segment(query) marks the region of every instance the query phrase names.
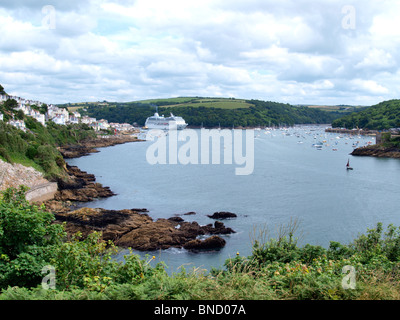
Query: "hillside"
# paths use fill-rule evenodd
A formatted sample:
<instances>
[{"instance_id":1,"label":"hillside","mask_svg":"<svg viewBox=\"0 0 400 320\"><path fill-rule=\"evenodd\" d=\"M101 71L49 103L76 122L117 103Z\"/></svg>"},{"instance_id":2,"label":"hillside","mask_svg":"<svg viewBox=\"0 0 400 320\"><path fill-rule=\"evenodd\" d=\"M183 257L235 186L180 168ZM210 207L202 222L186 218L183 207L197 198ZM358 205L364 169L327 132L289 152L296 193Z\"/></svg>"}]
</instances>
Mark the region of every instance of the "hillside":
<instances>
[{"instance_id":1,"label":"hillside","mask_svg":"<svg viewBox=\"0 0 400 320\"><path fill-rule=\"evenodd\" d=\"M135 123L140 126L143 126L147 117L151 116L155 111L155 105L157 105L159 113L167 115L171 112L175 115L183 117L190 126L197 127L202 125L205 127L215 127L219 126L228 128L236 127L276 126L283 125L329 123L344 114L338 111L323 111L317 108L310 108L303 106L293 106L288 104L266 101L223 98L179 97L181 98L159 99L144 100L135 102L123 103L112 102L71 104L62 106L75 109L79 106L83 107L78 111L93 117L106 119L110 122L120 122Z\"/></svg>"},{"instance_id":2,"label":"hillside","mask_svg":"<svg viewBox=\"0 0 400 320\"><path fill-rule=\"evenodd\" d=\"M335 120L332 123L332 127L343 127L349 129L358 128L362 129L377 130L386 130L392 128L396 128L400 127L400 100L388 100L390 101L385 101L373 106L359 112L353 113L350 114Z\"/></svg>"}]
</instances>

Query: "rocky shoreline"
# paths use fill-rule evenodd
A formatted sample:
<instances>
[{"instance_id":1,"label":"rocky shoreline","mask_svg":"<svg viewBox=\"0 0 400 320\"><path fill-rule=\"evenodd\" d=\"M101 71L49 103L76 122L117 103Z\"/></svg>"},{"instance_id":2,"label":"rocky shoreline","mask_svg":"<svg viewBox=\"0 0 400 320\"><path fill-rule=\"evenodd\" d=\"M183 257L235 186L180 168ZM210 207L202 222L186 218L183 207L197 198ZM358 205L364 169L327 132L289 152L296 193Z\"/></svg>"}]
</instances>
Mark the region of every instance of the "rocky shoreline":
<instances>
[{"instance_id":1,"label":"rocky shoreline","mask_svg":"<svg viewBox=\"0 0 400 320\"><path fill-rule=\"evenodd\" d=\"M77 145L69 145L58 148L58 149L64 158L65 159L77 158L83 156L93 153L99 152L97 148L113 146L119 144L124 144L124 143L141 141L136 136L126 135L121 135L117 136L110 136L100 137L96 139L92 139L86 140Z\"/></svg>"},{"instance_id":2,"label":"rocky shoreline","mask_svg":"<svg viewBox=\"0 0 400 320\"><path fill-rule=\"evenodd\" d=\"M77 167L66 164L65 168L68 178L57 180L58 190L53 200L45 201L45 207L55 215L56 223L66 223L66 234L70 237L77 232L81 233L84 239L89 233L96 231L101 232L104 240L112 240L114 244L122 248L130 248L141 251L149 251L163 249L167 249L171 247L182 248L193 251L214 250L224 247L227 242L218 235L236 232L219 221L201 227L197 222L188 222L178 215L167 219L159 219L155 221L148 215L147 209L106 210L101 208L94 209L85 207L78 209L74 208L74 203L90 202L96 199L110 197L115 195L109 188L97 183L94 175L81 170ZM94 152L98 152L97 148L110 146L123 143L141 141L133 137L125 136L121 137L100 138L86 141L78 145L64 146L58 149L65 159L80 157ZM208 217L215 219L234 218L235 214L223 212ZM185 215L197 214L194 212L189 212Z\"/></svg>"},{"instance_id":3,"label":"rocky shoreline","mask_svg":"<svg viewBox=\"0 0 400 320\"><path fill-rule=\"evenodd\" d=\"M116 245L123 248L130 248L141 251L150 251L162 249L167 249L171 247L180 248L184 248L190 250L206 250L222 248L225 244L225 240L216 235L221 234L230 234L235 232L230 228L228 228L221 222L217 221L213 224L209 224L205 226L201 226L196 222L187 222L182 219L177 219L173 217L169 219L159 219L155 221L149 216L146 209L107 210L99 208L82 208L74 211L55 214L56 218L59 223L66 222L66 228L67 234L71 236L77 232L80 232L84 238L90 233L96 231L102 233L103 240L111 240ZM198 239L199 236L205 236L203 240Z\"/></svg>"},{"instance_id":4,"label":"rocky shoreline","mask_svg":"<svg viewBox=\"0 0 400 320\"><path fill-rule=\"evenodd\" d=\"M373 145L371 146L367 146L355 149L351 154L351 155L356 156L368 156L386 158L393 158L400 159L400 149L395 147L385 147L381 145Z\"/></svg>"}]
</instances>

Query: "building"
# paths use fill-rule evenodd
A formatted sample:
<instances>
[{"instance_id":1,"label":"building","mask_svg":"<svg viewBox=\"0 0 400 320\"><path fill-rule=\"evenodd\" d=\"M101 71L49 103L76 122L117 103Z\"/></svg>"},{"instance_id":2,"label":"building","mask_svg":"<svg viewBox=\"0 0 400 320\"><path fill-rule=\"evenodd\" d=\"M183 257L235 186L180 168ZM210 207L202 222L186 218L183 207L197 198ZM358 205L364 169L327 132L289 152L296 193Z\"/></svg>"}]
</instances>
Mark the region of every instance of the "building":
<instances>
[{"instance_id":1,"label":"building","mask_svg":"<svg viewBox=\"0 0 400 320\"><path fill-rule=\"evenodd\" d=\"M55 123L59 125L66 125L67 123L66 118L64 114L57 114L52 118L50 119Z\"/></svg>"},{"instance_id":2,"label":"building","mask_svg":"<svg viewBox=\"0 0 400 320\"><path fill-rule=\"evenodd\" d=\"M102 119L97 122L97 130L108 130L110 127L110 125L107 120L103 119Z\"/></svg>"},{"instance_id":3,"label":"building","mask_svg":"<svg viewBox=\"0 0 400 320\"><path fill-rule=\"evenodd\" d=\"M25 122L22 120L10 120L8 123L13 126L24 131L26 131L26 129Z\"/></svg>"},{"instance_id":4,"label":"building","mask_svg":"<svg viewBox=\"0 0 400 320\"><path fill-rule=\"evenodd\" d=\"M134 129L135 128L131 125L127 123L121 123L123 124L117 123L111 123L110 126L114 129L119 132L124 132L133 131Z\"/></svg>"},{"instance_id":5,"label":"building","mask_svg":"<svg viewBox=\"0 0 400 320\"><path fill-rule=\"evenodd\" d=\"M87 116L85 116L81 118L81 123L84 123L89 125L97 122L96 118L92 118Z\"/></svg>"},{"instance_id":6,"label":"building","mask_svg":"<svg viewBox=\"0 0 400 320\"><path fill-rule=\"evenodd\" d=\"M63 108L59 108L53 105L49 105L51 106L48 106L47 115L47 119L52 121L58 124L64 125L68 123L69 121L69 114L68 110Z\"/></svg>"},{"instance_id":7,"label":"building","mask_svg":"<svg viewBox=\"0 0 400 320\"><path fill-rule=\"evenodd\" d=\"M43 114L31 107L35 105L39 107L43 105L44 103L34 100L30 100L15 96L4 95L0 95L0 103L8 100L9 99L13 99L17 102L18 106L15 110L21 110L26 115L32 117L45 126L47 121L52 121L57 124L62 125L83 123L88 125L97 131L102 130L114 130L114 132L129 132L135 129L133 126L127 123L110 123L104 119L99 120L88 116L83 116L78 112L70 112L65 108L60 108L51 104L48 105L47 112ZM21 120L12 120L8 122L14 126L23 130L26 131L25 123ZM0 120L4 119L4 115L0 113ZM107 102L103 101L106 105Z\"/></svg>"},{"instance_id":8,"label":"building","mask_svg":"<svg viewBox=\"0 0 400 320\"><path fill-rule=\"evenodd\" d=\"M69 123L72 124L78 124L79 122L79 118L74 115L70 115L69 118Z\"/></svg>"}]
</instances>

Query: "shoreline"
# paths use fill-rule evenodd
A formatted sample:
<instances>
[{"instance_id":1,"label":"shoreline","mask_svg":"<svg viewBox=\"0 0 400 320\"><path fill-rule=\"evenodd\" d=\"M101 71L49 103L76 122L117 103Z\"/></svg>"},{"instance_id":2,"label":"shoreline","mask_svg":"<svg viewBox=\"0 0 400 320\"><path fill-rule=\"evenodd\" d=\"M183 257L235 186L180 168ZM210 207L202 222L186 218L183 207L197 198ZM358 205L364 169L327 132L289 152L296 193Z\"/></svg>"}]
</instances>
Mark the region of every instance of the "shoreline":
<instances>
[{"instance_id":1,"label":"shoreline","mask_svg":"<svg viewBox=\"0 0 400 320\"><path fill-rule=\"evenodd\" d=\"M96 148L107 147L131 142L135 142L144 141L137 138L137 136L127 135L119 135L117 136L101 136L96 139L90 139L82 142L76 145L71 145L63 146L58 148L64 159L68 159L77 158L88 155L92 153L100 152Z\"/></svg>"},{"instance_id":2,"label":"shoreline","mask_svg":"<svg viewBox=\"0 0 400 320\"><path fill-rule=\"evenodd\" d=\"M370 146L366 146L359 148L353 150L350 154L354 156L368 156L382 158L387 158L400 159L400 149L395 147L385 147L381 145L374 145Z\"/></svg>"},{"instance_id":3,"label":"shoreline","mask_svg":"<svg viewBox=\"0 0 400 320\"><path fill-rule=\"evenodd\" d=\"M111 240L118 246L122 248L130 248L140 251L150 251L167 249L171 247L186 249L193 252L200 252L212 250L218 250L224 247L227 242L218 235L236 233L231 228L227 228L222 222L215 220L214 224L208 224L201 227L196 221L186 222L181 216L175 216L168 219L159 219L155 221L148 215L148 210L144 208L138 209L108 210L101 208L94 209L85 207L73 208L74 202L90 202L100 198L107 198L115 195L110 188L97 183L94 175L81 170L75 166L71 166L66 163L65 170L69 177L67 181L58 179L58 190L53 200L45 201L45 207L55 215L56 223L66 223L66 230L69 237L77 232L81 232L84 238L93 231L101 232L104 240ZM64 159L78 158L98 151L97 148L133 142L144 141L130 136L102 138L88 140L79 144L60 147L59 150ZM183 215L193 215L195 212L189 212ZM198 239L199 236L207 236L202 240ZM236 217L232 212L229 218ZM225 219L222 214L219 219Z\"/></svg>"}]
</instances>

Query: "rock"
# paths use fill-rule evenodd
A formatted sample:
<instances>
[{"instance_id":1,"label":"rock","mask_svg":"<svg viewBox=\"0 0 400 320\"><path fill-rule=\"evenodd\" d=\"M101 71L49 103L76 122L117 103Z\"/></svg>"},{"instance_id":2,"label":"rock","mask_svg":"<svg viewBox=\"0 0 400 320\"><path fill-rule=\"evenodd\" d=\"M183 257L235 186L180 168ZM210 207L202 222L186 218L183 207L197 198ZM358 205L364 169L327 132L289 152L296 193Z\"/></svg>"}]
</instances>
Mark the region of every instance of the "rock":
<instances>
[{"instance_id":1,"label":"rock","mask_svg":"<svg viewBox=\"0 0 400 320\"><path fill-rule=\"evenodd\" d=\"M184 213L184 215L194 215L197 213L195 212L186 212L188 213Z\"/></svg>"},{"instance_id":2,"label":"rock","mask_svg":"<svg viewBox=\"0 0 400 320\"><path fill-rule=\"evenodd\" d=\"M130 210L133 210L131 211L142 212L149 212L148 209L144 208L134 208Z\"/></svg>"},{"instance_id":3,"label":"rock","mask_svg":"<svg viewBox=\"0 0 400 320\"><path fill-rule=\"evenodd\" d=\"M61 179L61 178L57 180L58 188L58 192L55 194L54 199L60 201L66 201L87 202L92 201L97 198L101 198L110 197L115 195L110 189L109 187L104 187L99 183L94 182L95 180L95 176L84 171L81 171L78 167L66 165L66 171L69 176L68 179Z\"/></svg>"},{"instance_id":4,"label":"rock","mask_svg":"<svg viewBox=\"0 0 400 320\"><path fill-rule=\"evenodd\" d=\"M219 221L215 221L214 226L216 229L221 228L225 227L224 226L224 224L223 223Z\"/></svg>"},{"instance_id":5,"label":"rock","mask_svg":"<svg viewBox=\"0 0 400 320\"><path fill-rule=\"evenodd\" d=\"M168 220L178 222L183 222L184 220L184 219L178 216L174 216L176 217L172 217L168 218Z\"/></svg>"},{"instance_id":6,"label":"rock","mask_svg":"<svg viewBox=\"0 0 400 320\"><path fill-rule=\"evenodd\" d=\"M176 219L159 219L155 221L145 213L138 212L133 210L108 210L97 208L81 208L75 211L56 213L55 215L58 223L66 222L66 230L69 237L77 232L81 232L84 238L90 233L94 231L102 232L102 236L104 240L112 240L116 246L125 248L130 247L137 250L147 251L165 249L172 247L182 248L188 243L194 240L199 236L209 234L211 235L233 233L233 229L227 228L220 222L213 225L201 226L196 222L174 221ZM220 247L224 241L218 240L210 236L212 239L203 244L198 244L199 247L215 248ZM194 243L188 246L194 246Z\"/></svg>"},{"instance_id":7,"label":"rock","mask_svg":"<svg viewBox=\"0 0 400 320\"><path fill-rule=\"evenodd\" d=\"M71 145L65 146L58 148L63 157L67 159L71 158L75 158L87 155L91 153L99 152L96 148L105 147L121 144L129 142L133 142L140 141L135 136L131 136L127 135L128 136L111 136L107 138L103 138L91 139L83 141L76 145Z\"/></svg>"},{"instance_id":8,"label":"rock","mask_svg":"<svg viewBox=\"0 0 400 320\"><path fill-rule=\"evenodd\" d=\"M233 218L237 217L237 215L233 213L229 212L216 212L212 215L206 215L209 217L213 219L224 219Z\"/></svg>"},{"instance_id":9,"label":"rock","mask_svg":"<svg viewBox=\"0 0 400 320\"><path fill-rule=\"evenodd\" d=\"M232 229L228 227L224 227L226 226L221 222L219 221L215 221L214 226L214 227L210 224L204 227L204 231L205 229L208 234L229 234L234 233L236 232Z\"/></svg>"},{"instance_id":10,"label":"rock","mask_svg":"<svg viewBox=\"0 0 400 320\"><path fill-rule=\"evenodd\" d=\"M370 145L372 146L367 146L355 149L353 151L350 155L357 156L369 156L385 158L396 158L400 159L400 149L395 147L384 147L381 145Z\"/></svg>"},{"instance_id":11,"label":"rock","mask_svg":"<svg viewBox=\"0 0 400 320\"><path fill-rule=\"evenodd\" d=\"M206 240L201 240L197 239L187 242L183 247L188 250L212 250L219 249L224 247L226 243L226 241L218 236L211 236L211 237L204 239Z\"/></svg>"}]
</instances>

